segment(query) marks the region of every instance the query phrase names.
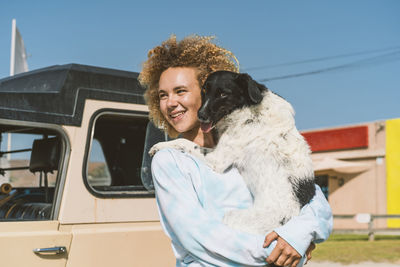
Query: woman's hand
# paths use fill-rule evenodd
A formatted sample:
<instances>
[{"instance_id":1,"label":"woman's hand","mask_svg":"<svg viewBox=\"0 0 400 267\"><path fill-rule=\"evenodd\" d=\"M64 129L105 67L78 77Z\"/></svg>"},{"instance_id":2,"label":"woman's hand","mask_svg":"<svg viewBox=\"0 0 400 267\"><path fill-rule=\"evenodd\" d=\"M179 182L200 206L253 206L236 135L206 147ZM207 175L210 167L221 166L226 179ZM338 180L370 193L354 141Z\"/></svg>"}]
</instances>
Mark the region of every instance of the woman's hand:
<instances>
[{"instance_id":1,"label":"woman's hand","mask_svg":"<svg viewBox=\"0 0 400 267\"><path fill-rule=\"evenodd\" d=\"M264 247L269 246L272 241L277 240L277 244L271 253L266 259L267 263L272 264L272 263L278 266L286 266L295 267L299 263L301 259L301 255L288 243L283 239L275 232L273 231L266 236L264 243ZM314 248L315 250L315 244L312 242L306 252L307 258L307 262L311 257L311 253Z\"/></svg>"},{"instance_id":2,"label":"woman's hand","mask_svg":"<svg viewBox=\"0 0 400 267\"><path fill-rule=\"evenodd\" d=\"M305 263L306 265L308 262L312 257L311 254L313 249L314 250L316 247L315 243L311 242L311 243L306 252L306 255L307 259Z\"/></svg>"}]
</instances>

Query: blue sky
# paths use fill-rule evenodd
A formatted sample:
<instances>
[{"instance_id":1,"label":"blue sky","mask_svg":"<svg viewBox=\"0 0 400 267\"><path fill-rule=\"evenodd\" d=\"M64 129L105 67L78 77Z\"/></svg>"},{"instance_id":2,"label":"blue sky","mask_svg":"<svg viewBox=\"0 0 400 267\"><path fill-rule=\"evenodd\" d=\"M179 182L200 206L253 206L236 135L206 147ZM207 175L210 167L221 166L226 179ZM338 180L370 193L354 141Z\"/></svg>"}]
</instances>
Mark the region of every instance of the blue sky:
<instances>
[{"instance_id":1,"label":"blue sky","mask_svg":"<svg viewBox=\"0 0 400 267\"><path fill-rule=\"evenodd\" d=\"M58 64L77 63L134 71L140 71L141 64L146 58L147 51L174 33L180 38L190 34L215 35L217 43L235 53L240 62L242 69L258 80L325 69L350 64L347 68L342 68L317 74L264 82L268 87L287 99L295 107L297 127L302 130L353 124L400 117L400 0L348 0L326 1L322 0L286 1L255 0L243 1L204 0L200 1L179 0L161 1L22 1L4 1L0 6L0 78L9 76L11 20L16 17L18 27L23 37L29 57L28 62L30 70ZM309 63L280 66L276 65L340 55L354 55ZM264 66L275 66L266 68L253 69ZM376 59L363 61L370 58Z\"/></svg>"}]
</instances>

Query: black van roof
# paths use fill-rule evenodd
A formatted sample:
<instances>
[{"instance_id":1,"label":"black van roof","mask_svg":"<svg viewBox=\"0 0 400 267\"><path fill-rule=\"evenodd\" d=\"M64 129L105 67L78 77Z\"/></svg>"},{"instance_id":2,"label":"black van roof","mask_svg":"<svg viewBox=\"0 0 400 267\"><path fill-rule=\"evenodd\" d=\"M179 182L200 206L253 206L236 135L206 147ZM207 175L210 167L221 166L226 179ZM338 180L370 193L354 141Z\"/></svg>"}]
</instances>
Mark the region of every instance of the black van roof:
<instances>
[{"instance_id":1,"label":"black van roof","mask_svg":"<svg viewBox=\"0 0 400 267\"><path fill-rule=\"evenodd\" d=\"M112 101L128 103L144 104L144 100L143 96L144 90L138 81L138 73L112 69L76 64L67 64L65 65L57 65L32 71L1 79L0 80L0 119L8 119L51 123L80 126L81 122L84 105L86 99L91 99Z\"/></svg>"}]
</instances>

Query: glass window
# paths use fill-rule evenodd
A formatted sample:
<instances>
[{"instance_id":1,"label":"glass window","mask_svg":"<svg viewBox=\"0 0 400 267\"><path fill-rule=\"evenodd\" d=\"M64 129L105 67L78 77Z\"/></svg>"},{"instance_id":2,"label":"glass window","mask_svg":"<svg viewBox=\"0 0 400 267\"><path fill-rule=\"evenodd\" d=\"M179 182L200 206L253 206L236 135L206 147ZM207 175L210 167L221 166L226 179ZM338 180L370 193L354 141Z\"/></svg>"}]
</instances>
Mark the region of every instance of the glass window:
<instances>
[{"instance_id":1,"label":"glass window","mask_svg":"<svg viewBox=\"0 0 400 267\"><path fill-rule=\"evenodd\" d=\"M158 134L150 141L146 141L146 136L148 136L148 121L147 116L143 115L127 114L108 111L95 115L92 124L92 131L87 163L86 170L85 184L92 193L100 197L137 196L154 196L151 179L150 168L151 159L147 156L148 150L154 143L164 140L164 135L161 131L154 127Z\"/></svg>"},{"instance_id":2,"label":"glass window","mask_svg":"<svg viewBox=\"0 0 400 267\"><path fill-rule=\"evenodd\" d=\"M59 169L63 148L61 136L55 130L42 128L9 125L0 123L0 187L0 221L24 220L46 220L51 219L51 214L55 197L55 189L59 178Z\"/></svg>"},{"instance_id":3,"label":"glass window","mask_svg":"<svg viewBox=\"0 0 400 267\"><path fill-rule=\"evenodd\" d=\"M112 181L110 173L107 166L102 148L98 140L93 138L92 146L88 163L88 183L92 186L110 186Z\"/></svg>"},{"instance_id":4,"label":"glass window","mask_svg":"<svg viewBox=\"0 0 400 267\"><path fill-rule=\"evenodd\" d=\"M327 175L318 175L320 176L316 176L315 179L316 185L317 183L320 187L322 191L326 198L327 199L328 199L329 193L329 186L328 182L329 180L329 176Z\"/></svg>"}]
</instances>

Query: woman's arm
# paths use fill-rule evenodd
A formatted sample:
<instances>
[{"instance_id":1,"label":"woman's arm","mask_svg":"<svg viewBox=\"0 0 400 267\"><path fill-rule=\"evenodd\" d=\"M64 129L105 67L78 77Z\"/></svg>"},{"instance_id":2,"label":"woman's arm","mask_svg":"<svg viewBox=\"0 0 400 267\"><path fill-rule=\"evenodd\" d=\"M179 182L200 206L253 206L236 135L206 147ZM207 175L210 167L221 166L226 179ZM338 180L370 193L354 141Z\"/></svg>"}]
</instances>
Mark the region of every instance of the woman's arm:
<instances>
[{"instance_id":1,"label":"woman's arm","mask_svg":"<svg viewBox=\"0 0 400 267\"><path fill-rule=\"evenodd\" d=\"M263 249L264 236L249 234L232 229L223 224L220 220L212 217L204 210L198 198L194 184L201 182L199 176L198 166L196 162L183 153L172 149L162 149L154 157L152 163L152 170L158 205L164 228L171 238L174 243L189 251L192 257L202 262L219 266L261 266L265 265L265 259L274 246Z\"/></svg>"},{"instance_id":2,"label":"woman's arm","mask_svg":"<svg viewBox=\"0 0 400 267\"><path fill-rule=\"evenodd\" d=\"M273 230L277 233L277 234L292 246L300 255L304 255L311 242L320 243L327 239L332 231L333 223L333 218L331 209L319 186L316 184L316 193L312 200L302 208L300 214L292 218L284 225Z\"/></svg>"}]
</instances>

